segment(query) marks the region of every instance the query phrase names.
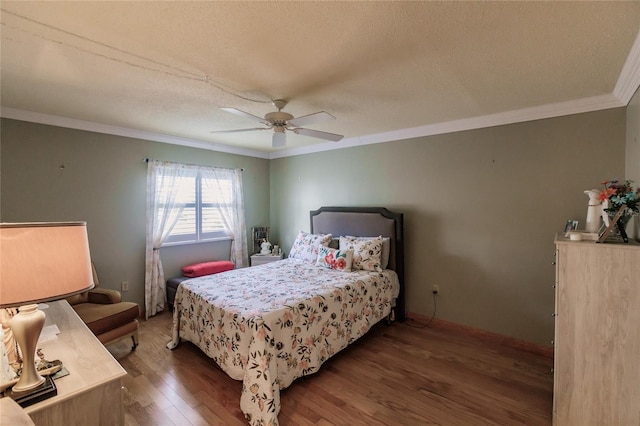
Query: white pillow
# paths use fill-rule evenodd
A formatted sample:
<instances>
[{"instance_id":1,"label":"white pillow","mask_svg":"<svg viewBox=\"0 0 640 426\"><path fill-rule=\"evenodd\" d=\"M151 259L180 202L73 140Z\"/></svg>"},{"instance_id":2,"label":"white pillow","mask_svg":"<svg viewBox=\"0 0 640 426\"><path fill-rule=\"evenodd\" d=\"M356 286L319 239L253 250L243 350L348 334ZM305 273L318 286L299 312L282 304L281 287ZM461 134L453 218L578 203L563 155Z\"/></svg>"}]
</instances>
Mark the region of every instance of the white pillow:
<instances>
[{"instance_id":1,"label":"white pillow","mask_svg":"<svg viewBox=\"0 0 640 426\"><path fill-rule=\"evenodd\" d=\"M365 240L373 239L382 238L381 266L382 270L387 269L389 263L390 255L390 237L362 237L348 236L344 236L343 238L352 240L356 239ZM340 247L337 244L336 247ZM332 246L330 243L330 247Z\"/></svg>"},{"instance_id":2,"label":"white pillow","mask_svg":"<svg viewBox=\"0 0 640 426\"><path fill-rule=\"evenodd\" d=\"M347 250L351 249L354 251L353 260L353 269L355 270L360 269L370 271L382 271L381 263L382 243L382 237L368 238L354 238L340 237L340 250Z\"/></svg>"},{"instance_id":3,"label":"white pillow","mask_svg":"<svg viewBox=\"0 0 640 426\"><path fill-rule=\"evenodd\" d=\"M340 250L323 246L319 246L318 255L316 263L316 266L319 266L339 271L350 272L352 268L353 254L353 250Z\"/></svg>"},{"instance_id":4,"label":"white pillow","mask_svg":"<svg viewBox=\"0 0 640 426\"><path fill-rule=\"evenodd\" d=\"M302 231L300 231L293 244L288 257L294 259L314 264L316 263L318 256L318 248L321 246L327 246L331 240L332 236L331 234L312 234Z\"/></svg>"}]
</instances>

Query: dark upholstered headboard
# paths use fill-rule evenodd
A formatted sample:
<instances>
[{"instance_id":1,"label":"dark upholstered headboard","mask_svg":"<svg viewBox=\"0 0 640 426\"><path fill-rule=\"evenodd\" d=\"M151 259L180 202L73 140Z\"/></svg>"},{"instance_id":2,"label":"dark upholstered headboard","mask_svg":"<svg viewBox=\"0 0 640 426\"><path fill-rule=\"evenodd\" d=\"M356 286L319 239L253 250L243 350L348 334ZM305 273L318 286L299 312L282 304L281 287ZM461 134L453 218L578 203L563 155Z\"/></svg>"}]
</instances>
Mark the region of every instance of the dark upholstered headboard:
<instances>
[{"instance_id":1,"label":"dark upholstered headboard","mask_svg":"<svg viewBox=\"0 0 640 426\"><path fill-rule=\"evenodd\" d=\"M331 234L336 237L346 235L368 237L384 236L390 238L390 251L388 268L393 270L397 273L400 284L400 293L396 305L396 319L403 322L405 318L404 283L404 251L403 228L403 214L390 211L382 207L321 207L320 209L310 212L311 228L311 233Z\"/></svg>"}]
</instances>

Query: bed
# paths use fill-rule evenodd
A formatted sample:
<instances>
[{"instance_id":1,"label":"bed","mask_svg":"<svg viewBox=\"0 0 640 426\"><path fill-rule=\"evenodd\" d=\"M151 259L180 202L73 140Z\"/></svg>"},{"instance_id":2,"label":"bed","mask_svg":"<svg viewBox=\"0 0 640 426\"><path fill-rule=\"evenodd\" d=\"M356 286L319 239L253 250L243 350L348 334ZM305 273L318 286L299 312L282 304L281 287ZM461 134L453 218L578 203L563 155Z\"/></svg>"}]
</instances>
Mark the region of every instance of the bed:
<instances>
[{"instance_id":1,"label":"bed","mask_svg":"<svg viewBox=\"0 0 640 426\"><path fill-rule=\"evenodd\" d=\"M286 388L296 379L316 372L326 360L366 333L373 325L384 319L404 320L403 215L383 208L323 207L310 213L310 233L299 232L288 259L261 265L183 281L176 292L171 342L166 346L173 350L182 339L192 342L211 358L232 378L243 382L240 407L250 425L277 425L280 406L280 390ZM348 272L342 271L345 266L363 268ZM375 254L371 260L365 253ZM381 263L369 263L374 258Z\"/></svg>"}]
</instances>

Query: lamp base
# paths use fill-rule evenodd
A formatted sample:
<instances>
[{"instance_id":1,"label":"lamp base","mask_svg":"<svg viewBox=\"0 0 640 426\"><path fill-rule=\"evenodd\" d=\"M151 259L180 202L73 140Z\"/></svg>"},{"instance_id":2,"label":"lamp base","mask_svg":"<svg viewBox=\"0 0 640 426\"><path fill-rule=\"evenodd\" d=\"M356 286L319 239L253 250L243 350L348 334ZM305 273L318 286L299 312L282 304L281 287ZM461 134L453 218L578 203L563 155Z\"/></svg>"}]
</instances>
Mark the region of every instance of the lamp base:
<instances>
[{"instance_id":1,"label":"lamp base","mask_svg":"<svg viewBox=\"0 0 640 426\"><path fill-rule=\"evenodd\" d=\"M50 376L45 376L45 382L31 390L15 392L11 389L6 391L4 395L11 398L23 408L57 395L57 389L53 380Z\"/></svg>"}]
</instances>

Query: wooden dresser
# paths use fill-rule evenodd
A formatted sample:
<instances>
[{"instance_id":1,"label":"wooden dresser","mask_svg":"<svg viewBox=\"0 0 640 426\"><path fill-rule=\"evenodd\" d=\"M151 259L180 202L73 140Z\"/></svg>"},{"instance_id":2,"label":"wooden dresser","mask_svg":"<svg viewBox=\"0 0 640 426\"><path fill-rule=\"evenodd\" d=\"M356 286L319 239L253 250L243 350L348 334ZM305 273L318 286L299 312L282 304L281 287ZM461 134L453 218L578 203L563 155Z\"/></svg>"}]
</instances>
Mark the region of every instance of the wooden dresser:
<instances>
[{"instance_id":1,"label":"wooden dresser","mask_svg":"<svg viewBox=\"0 0 640 426\"><path fill-rule=\"evenodd\" d=\"M56 339L39 345L48 360L58 359L62 361L65 368L69 371L69 375L55 380L58 392L57 396L45 400L24 409L36 425L124 425L124 411L121 380L127 373L90 331L65 300L48 303L49 307L44 310L46 317L45 327L56 323L60 331Z\"/></svg>"},{"instance_id":2,"label":"wooden dresser","mask_svg":"<svg viewBox=\"0 0 640 426\"><path fill-rule=\"evenodd\" d=\"M556 235L556 301L553 424L557 426L620 425L640 425L640 244L633 242L626 244L597 244L593 241L570 241L561 235Z\"/></svg>"}]
</instances>

